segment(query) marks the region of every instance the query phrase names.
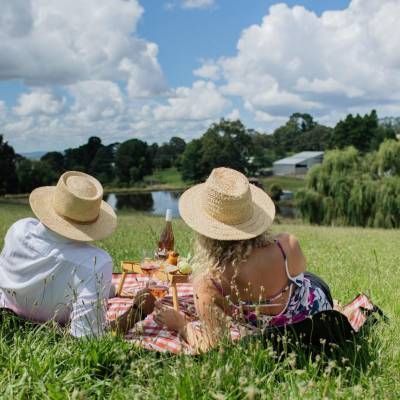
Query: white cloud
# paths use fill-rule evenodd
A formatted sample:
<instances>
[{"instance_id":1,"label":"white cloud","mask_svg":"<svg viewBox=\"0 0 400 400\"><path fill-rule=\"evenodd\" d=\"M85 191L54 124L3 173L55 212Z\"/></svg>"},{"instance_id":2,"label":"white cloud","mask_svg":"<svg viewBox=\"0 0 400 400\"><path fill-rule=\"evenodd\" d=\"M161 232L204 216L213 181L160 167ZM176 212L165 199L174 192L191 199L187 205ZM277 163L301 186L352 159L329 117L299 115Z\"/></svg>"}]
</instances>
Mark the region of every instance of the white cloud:
<instances>
[{"instance_id":1,"label":"white cloud","mask_svg":"<svg viewBox=\"0 0 400 400\"><path fill-rule=\"evenodd\" d=\"M299 6L291 8L284 4L279 4L272 6L260 25L253 25L243 31L237 45L237 54L233 57L223 57L216 61L223 71L225 82L221 90L225 95L240 96L247 108L253 112L256 120L267 120L283 116L287 116L296 111L307 111L321 118L328 117L334 109L339 116L357 106L368 108L374 106L382 109L386 103L397 103L400 98L400 53L398 49L400 42L400 0L353 0L346 10L325 12L320 16Z\"/></svg>"},{"instance_id":2,"label":"white cloud","mask_svg":"<svg viewBox=\"0 0 400 400\"><path fill-rule=\"evenodd\" d=\"M71 108L71 113L74 118L86 121L96 121L102 119L114 118L124 112L125 108L125 101L118 85L110 81L83 81L76 84L69 86L68 90L75 100L74 104Z\"/></svg>"},{"instance_id":3,"label":"white cloud","mask_svg":"<svg viewBox=\"0 0 400 400\"><path fill-rule=\"evenodd\" d=\"M205 79L216 80L220 79L221 74L220 73L220 66L213 62L207 62L207 61L202 64L202 66L197 69L194 70L193 73L196 76Z\"/></svg>"},{"instance_id":4,"label":"white cloud","mask_svg":"<svg viewBox=\"0 0 400 400\"><path fill-rule=\"evenodd\" d=\"M349 112L368 112L375 107L380 116L400 114L400 23L400 0L353 0L347 9L322 13L321 17L301 7L290 8L284 4L273 5L260 24L250 26L241 33L235 56L203 61L201 66L193 71L194 76L202 78L188 87L166 88L158 57L158 45L137 37L135 30L143 11L137 0L3 0L0 15L0 80L21 79L31 88L19 97L14 108L0 99L0 121L7 140L20 151L62 149L84 143L90 135L98 135L107 143L138 137L147 141L164 142L174 134L190 139L204 132L210 124L225 116L229 119L244 118L247 125L270 130L285 122L292 112L301 111L311 112L321 123L333 125ZM175 5L183 5L182 0L173 0Z\"/></svg>"},{"instance_id":5,"label":"white cloud","mask_svg":"<svg viewBox=\"0 0 400 400\"><path fill-rule=\"evenodd\" d=\"M231 112L226 115L226 119L234 121L240 119L240 110L236 108L231 111Z\"/></svg>"},{"instance_id":6,"label":"white cloud","mask_svg":"<svg viewBox=\"0 0 400 400\"><path fill-rule=\"evenodd\" d=\"M53 93L48 90L35 89L29 93L25 93L20 96L18 100L18 105L14 107L13 111L19 116L26 116L34 114L45 114L49 115L58 114L62 109L64 107L65 99L55 97Z\"/></svg>"},{"instance_id":7,"label":"white cloud","mask_svg":"<svg viewBox=\"0 0 400 400\"><path fill-rule=\"evenodd\" d=\"M160 105L154 109L154 116L156 120L204 120L218 118L229 104L228 100L219 92L215 84L211 82L198 81L193 84L192 88L182 87L175 90L174 96L169 98L167 105Z\"/></svg>"},{"instance_id":8,"label":"white cloud","mask_svg":"<svg viewBox=\"0 0 400 400\"><path fill-rule=\"evenodd\" d=\"M213 0L182 0L182 7L185 8L207 8L213 5L215 1Z\"/></svg>"},{"instance_id":9,"label":"white cloud","mask_svg":"<svg viewBox=\"0 0 400 400\"><path fill-rule=\"evenodd\" d=\"M4 116L6 112L7 108L6 104L5 103L5 102L0 100L0 116Z\"/></svg>"},{"instance_id":10,"label":"white cloud","mask_svg":"<svg viewBox=\"0 0 400 400\"><path fill-rule=\"evenodd\" d=\"M82 80L95 79L128 80L140 80L140 85L129 84L130 96L138 96L158 94L165 89L163 74L157 60L157 45L136 37L134 31L143 11L137 0L56 0L3 0L0 21L0 80L21 79L30 84L38 85L60 83L75 83Z\"/></svg>"}]
</instances>

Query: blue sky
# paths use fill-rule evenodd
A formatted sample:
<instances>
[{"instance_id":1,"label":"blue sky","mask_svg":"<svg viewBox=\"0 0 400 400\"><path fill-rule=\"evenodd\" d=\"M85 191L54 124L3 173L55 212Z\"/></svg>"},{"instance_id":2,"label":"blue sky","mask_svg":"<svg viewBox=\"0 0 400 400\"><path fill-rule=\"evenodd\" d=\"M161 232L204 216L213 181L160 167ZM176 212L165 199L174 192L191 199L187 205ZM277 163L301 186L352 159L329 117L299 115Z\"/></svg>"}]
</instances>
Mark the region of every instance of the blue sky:
<instances>
[{"instance_id":1,"label":"blue sky","mask_svg":"<svg viewBox=\"0 0 400 400\"><path fill-rule=\"evenodd\" d=\"M189 140L202 134L210 124L222 118L242 119L248 127L269 133L285 122L292 112L309 112L321 123L333 125L348 113L365 113L376 107L380 116L400 116L400 57L397 50L400 44L400 0L302 0L282 2L255 0L60 0L53 2L42 0L4 0L0 17L0 130L17 151L60 150L82 144L92 135L100 136L106 144L135 137L151 142L164 142L175 134Z\"/></svg>"},{"instance_id":2,"label":"blue sky","mask_svg":"<svg viewBox=\"0 0 400 400\"><path fill-rule=\"evenodd\" d=\"M237 42L242 30L253 24L259 24L271 5L283 2L281 1L251 0L221 0L212 7L204 9L183 9L177 6L170 10L165 7L160 6L160 0L146 0L144 19L140 22L138 31L141 36L158 44L160 49L159 56L160 63L168 79L169 84L175 86L190 85L194 78L192 71L199 66L201 59L217 58L221 56L234 56ZM290 6L301 5L319 14L327 10L339 10L347 7L350 0L299 0L297 1L284 1Z\"/></svg>"}]
</instances>

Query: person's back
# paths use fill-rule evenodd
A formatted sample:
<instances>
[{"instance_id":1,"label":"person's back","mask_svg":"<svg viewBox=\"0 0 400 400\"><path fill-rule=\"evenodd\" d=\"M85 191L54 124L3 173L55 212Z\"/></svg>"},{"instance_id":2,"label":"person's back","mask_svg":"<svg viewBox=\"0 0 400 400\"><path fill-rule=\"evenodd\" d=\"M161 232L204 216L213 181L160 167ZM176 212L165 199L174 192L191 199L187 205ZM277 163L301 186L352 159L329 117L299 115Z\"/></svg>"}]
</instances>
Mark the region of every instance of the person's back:
<instances>
[{"instance_id":1,"label":"person's back","mask_svg":"<svg viewBox=\"0 0 400 400\"><path fill-rule=\"evenodd\" d=\"M306 263L305 258L295 237L288 234L281 234L268 244L261 247L254 248L246 259L239 265L235 268L231 266L226 267L221 277L221 287L224 293L229 296L232 301L236 303L243 302L256 304L265 303L266 299L275 299L274 304L264 307L266 314L273 315L280 313L285 306L289 298L290 292L289 288L290 280L305 272L306 268ZM282 251L287 257L287 270Z\"/></svg>"},{"instance_id":2,"label":"person's back","mask_svg":"<svg viewBox=\"0 0 400 400\"><path fill-rule=\"evenodd\" d=\"M0 257L0 307L9 308L18 315L37 322L54 320L62 324L71 323L70 333L74 336L98 336L104 332L106 315L105 302L108 298L111 283L112 261L107 253L87 243L106 238L116 229L117 218L111 206L102 200L103 188L98 180L87 174L75 171L66 171L59 179L57 185L37 188L30 194L29 201L32 211L38 219L28 218L16 222L9 230L5 238L5 245Z\"/></svg>"},{"instance_id":3,"label":"person's back","mask_svg":"<svg viewBox=\"0 0 400 400\"><path fill-rule=\"evenodd\" d=\"M112 266L112 260L106 252L88 244L63 237L48 229L36 219L27 218L18 221L12 226L7 233L3 250L0 255L0 290L1 306L12 310L19 315L33 321L42 322L54 319L61 324L71 323L70 331L73 336L98 336L104 331L104 302L108 297L111 282Z\"/></svg>"},{"instance_id":4,"label":"person's back","mask_svg":"<svg viewBox=\"0 0 400 400\"><path fill-rule=\"evenodd\" d=\"M328 287L321 279L311 273L305 273L305 260L295 236L285 234L272 237L269 230L275 215L275 206L267 193L249 183L248 179L240 172L226 168L215 168L205 183L197 185L184 192L180 199L179 206L180 213L184 221L197 232L194 264L198 272L193 282L194 297L197 312L202 323L202 329L198 329L173 310L162 309L155 317L156 322L178 331L195 348L204 350L216 345L220 339L229 335L232 319L251 331L255 329L283 326L301 321L322 310L330 310L333 305Z\"/></svg>"}]
</instances>

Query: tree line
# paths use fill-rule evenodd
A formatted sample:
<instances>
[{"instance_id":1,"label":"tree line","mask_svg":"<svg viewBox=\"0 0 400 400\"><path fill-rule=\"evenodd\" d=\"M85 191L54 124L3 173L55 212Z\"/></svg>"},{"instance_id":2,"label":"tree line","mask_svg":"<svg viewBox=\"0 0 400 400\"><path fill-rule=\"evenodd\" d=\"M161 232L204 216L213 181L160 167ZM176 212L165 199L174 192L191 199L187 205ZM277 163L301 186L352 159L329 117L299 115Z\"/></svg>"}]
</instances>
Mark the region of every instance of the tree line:
<instances>
[{"instance_id":1,"label":"tree line","mask_svg":"<svg viewBox=\"0 0 400 400\"><path fill-rule=\"evenodd\" d=\"M271 135L246 128L240 120L235 121L223 120L212 124L201 137L187 143L179 137L173 137L167 142L160 145L156 143L149 144L142 140L134 138L121 143L103 144L99 137L91 137L86 144L60 152L55 151L47 153L39 160L30 160L17 154L0 134L0 194L9 193L27 193L39 186L54 184L62 172L66 170L84 171L97 177L104 185L126 187L133 186L143 181L144 176L152 174L152 171L174 167L180 171L184 180L191 183L198 182L206 178L214 167L221 166L232 167L251 176L261 169L272 166L273 161L304 150L324 151L330 149L343 149L351 145L362 154L377 150L382 142L387 139L394 139L399 132L400 121L393 119L386 119L381 123L375 111L363 116L350 114L333 128L319 124L310 114L294 113L285 124L276 129Z\"/></svg>"}]
</instances>

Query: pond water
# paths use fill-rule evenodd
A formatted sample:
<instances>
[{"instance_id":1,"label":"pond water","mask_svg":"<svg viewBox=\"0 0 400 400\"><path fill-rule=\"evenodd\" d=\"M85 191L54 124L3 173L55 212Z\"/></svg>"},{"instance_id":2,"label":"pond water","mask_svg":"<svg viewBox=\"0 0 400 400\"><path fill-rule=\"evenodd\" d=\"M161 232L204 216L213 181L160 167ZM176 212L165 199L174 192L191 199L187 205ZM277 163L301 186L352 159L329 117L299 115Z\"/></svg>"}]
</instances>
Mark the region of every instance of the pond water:
<instances>
[{"instance_id":1,"label":"pond water","mask_svg":"<svg viewBox=\"0 0 400 400\"><path fill-rule=\"evenodd\" d=\"M155 191L151 192L130 194L118 194L112 193L105 196L105 201L111 205L116 211L125 209L126 210L132 209L138 211L148 212L154 215L165 215L166 209L171 209L174 218L179 217L178 201L182 192L176 191ZM280 206L277 211L280 216L287 218L296 218L296 212L295 208L288 206Z\"/></svg>"},{"instance_id":2,"label":"pond water","mask_svg":"<svg viewBox=\"0 0 400 400\"><path fill-rule=\"evenodd\" d=\"M132 209L138 211L148 212L154 215L165 215L167 209L171 209L174 218L179 217L178 202L180 196L182 192L166 191L155 191L151 192L130 194L118 194L112 193L106 196L105 197L105 201L113 207L116 211L125 209L127 210Z\"/></svg>"}]
</instances>

